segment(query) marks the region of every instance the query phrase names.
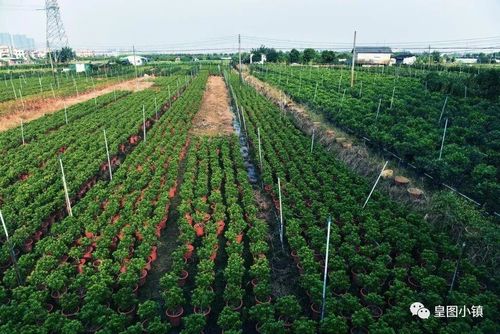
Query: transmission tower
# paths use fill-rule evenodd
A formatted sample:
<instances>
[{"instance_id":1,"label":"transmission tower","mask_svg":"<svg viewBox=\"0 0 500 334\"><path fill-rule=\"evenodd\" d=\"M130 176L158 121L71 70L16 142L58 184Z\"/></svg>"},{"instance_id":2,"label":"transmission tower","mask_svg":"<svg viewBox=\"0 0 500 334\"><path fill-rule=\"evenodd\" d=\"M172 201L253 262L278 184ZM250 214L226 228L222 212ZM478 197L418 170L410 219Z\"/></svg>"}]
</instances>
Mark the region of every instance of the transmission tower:
<instances>
[{"instance_id":1,"label":"transmission tower","mask_svg":"<svg viewBox=\"0 0 500 334\"><path fill-rule=\"evenodd\" d=\"M60 8L58 4L57 0L45 0L46 22L46 42L50 60L52 63L51 50L59 50L63 48L68 46L68 41L63 24L60 13ZM57 57L57 53L54 53L54 57ZM57 58L53 60L57 63Z\"/></svg>"}]
</instances>

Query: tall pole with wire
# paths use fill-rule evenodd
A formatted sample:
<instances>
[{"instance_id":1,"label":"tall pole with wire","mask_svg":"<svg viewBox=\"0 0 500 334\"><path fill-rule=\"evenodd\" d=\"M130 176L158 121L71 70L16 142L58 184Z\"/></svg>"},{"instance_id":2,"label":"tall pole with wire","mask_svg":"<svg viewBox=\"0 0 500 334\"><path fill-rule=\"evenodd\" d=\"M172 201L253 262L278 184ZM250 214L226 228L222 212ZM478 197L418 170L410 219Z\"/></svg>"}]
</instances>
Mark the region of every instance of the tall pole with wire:
<instances>
[{"instance_id":1,"label":"tall pole with wire","mask_svg":"<svg viewBox=\"0 0 500 334\"><path fill-rule=\"evenodd\" d=\"M241 36L242 35L238 34L238 48L239 66L239 71L240 83L242 80L242 67L241 50Z\"/></svg>"},{"instance_id":2,"label":"tall pole with wire","mask_svg":"<svg viewBox=\"0 0 500 334\"><path fill-rule=\"evenodd\" d=\"M354 33L353 49L352 53L351 70L351 89L354 85L354 72L356 56L356 36L357 32L355 30Z\"/></svg>"}]
</instances>

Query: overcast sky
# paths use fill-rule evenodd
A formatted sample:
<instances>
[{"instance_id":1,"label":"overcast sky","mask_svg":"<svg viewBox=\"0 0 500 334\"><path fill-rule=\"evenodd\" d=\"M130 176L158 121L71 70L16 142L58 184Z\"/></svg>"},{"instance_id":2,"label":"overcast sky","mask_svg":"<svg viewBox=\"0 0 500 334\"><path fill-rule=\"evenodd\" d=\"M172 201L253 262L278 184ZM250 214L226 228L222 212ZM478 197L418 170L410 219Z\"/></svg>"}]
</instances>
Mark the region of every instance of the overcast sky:
<instances>
[{"instance_id":1,"label":"overcast sky","mask_svg":"<svg viewBox=\"0 0 500 334\"><path fill-rule=\"evenodd\" d=\"M166 0L59 0L62 17L71 46L78 48L117 47L131 46L161 48L177 43L185 42L190 44L175 46L182 48L214 48L235 47L237 35L263 37L271 39L309 41L324 43L352 43L353 30L358 30L358 44L441 41L500 36L500 0L387 0L383 1L361 0L189 0L170 1ZM45 12L33 10L44 5L44 0L0 0L0 32L23 33L35 38L38 43L45 41ZM243 38L243 46L253 46L260 43L258 39ZM261 40L267 46L275 46L272 41ZM191 43L222 38L227 38L204 43ZM286 42L275 42L281 46L286 47ZM499 38L492 44L499 45Z\"/></svg>"}]
</instances>

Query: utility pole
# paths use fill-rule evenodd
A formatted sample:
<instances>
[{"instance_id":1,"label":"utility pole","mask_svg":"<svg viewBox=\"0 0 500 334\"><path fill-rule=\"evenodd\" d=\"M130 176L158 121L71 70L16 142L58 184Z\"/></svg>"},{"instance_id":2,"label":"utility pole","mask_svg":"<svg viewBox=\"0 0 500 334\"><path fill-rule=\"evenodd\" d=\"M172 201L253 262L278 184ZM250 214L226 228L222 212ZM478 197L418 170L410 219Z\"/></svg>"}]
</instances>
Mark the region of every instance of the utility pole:
<instances>
[{"instance_id":1,"label":"utility pole","mask_svg":"<svg viewBox=\"0 0 500 334\"><path fill-rule=\"evenodd\" d=\"M242 71L241 66L242 68L241 51L241 36L242 35L238 34L238 46L239 64L239 71L240 83L242 80Z\"/></svg>"},{"instance_id":2,"label":"utility pole","mask_svg":"<svg viewBox=\"0 0 500 334\"><path fill-rule=\"evenodd\" d=\"M133 64L135 71L136 90L138 90L138 81L137 83L138 78L137 67L136 60L135 45L133 45L133 60L134 64Z\"/></svg>"},{"instance_id":3,"label":"utility pole","mask_svg":"<svg viewBox=\"0 0 500 334\"><path fill-rule=\"evenodd\" d=\"M351 88L353 87L354 83L354 71L356 55L356 31L354 31L353 52L352 50L351 72Z\"/></svg>"},{"instance_id":4,"label":"utility pole","mask_svg":"<svg viewBox=\"0 0 500 334\"><path fill-rule=\"evenodd\" d=\"M428 49L428 66L430 69L431 63L431 47L429 44Z\"/></svg>"}]
</instances>

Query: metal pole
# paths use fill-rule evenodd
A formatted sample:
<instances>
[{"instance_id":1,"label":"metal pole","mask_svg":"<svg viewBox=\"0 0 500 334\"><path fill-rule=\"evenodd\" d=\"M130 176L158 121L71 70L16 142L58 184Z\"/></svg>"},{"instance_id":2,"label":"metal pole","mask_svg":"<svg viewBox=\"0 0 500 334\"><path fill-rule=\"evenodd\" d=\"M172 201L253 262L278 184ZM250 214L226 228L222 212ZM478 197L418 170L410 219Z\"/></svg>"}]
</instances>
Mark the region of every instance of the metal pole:
<instances>
[{"instance_id":1,"label":"metal pole","mask_svg":"<svg viewBox=\"0 0 500 334\"><path fill-rule=\"evenodd\" d=\"M259 156L260 166L260 170L262 173L263 165L262 156L261 143L260 128L257 129L258 139L258 144Z\"/></svg>"},{"instance_id":2,"label":"metal pole","mask_svg":"<svg viewBox=\"0 0 500 334\"><path fill-rule=\"evenodd\" d=\"M316 82L315 90L314 95L313 102L315 102L317 92L318 86L318 82Z\"/></svg>"},{"instance_id":3,"label":"metal pole","mask_svg":"<svg viewBox=\"0 0 500 334\"><path fill-rule=\"evenodd\" d=\"M19 95L23 106L23 110L25 109L25 105L21 90L19 88Z\"/></svg>"},{"instance_id":4,"label":"metal pole","mask_svg":"<svg viewBox=\"0 0 500 334\"><path fill-rule=\"evenodd\" d=\"M440 124L440 122L444 113L447 103L448 99L448 96L446 96L442 109L439 119L438 124Z\"/></svg>"},{"instance_id":5,"label":"metal pole","mask_svg":"<svg viewBox=\"0 0 500 334\"><path fill-rule=\"evenodd\" d=\"M328 220L327 231L326 250L325 261L325 265L323 277L323 284L322 301L321 318L321 322L324 318L325 311L326 297L326 293L327 273L328 269L329 251L330 236L331 224L331 218L330 216Z\"/></svg>"},{"instance_id":6,"label":"metal pole","mask_svg":"<svg viewBox=\"0 0 500 334\"><path fill-rule=\"evenodd\" d=\"M386 161L382 169L377 178L375 183L372 188L363 206L364 209L369 200L373 192L381 177L383 172L385 169L388 163L388 161Z\"/></svg>"},{"instance_id":7,"label":"metal pole","mask_svg":"<svg viewBox=\"0 0 500 334\"><path fill-rule=\"evenodd\" d=\"M448 118L447 118L445 122L445 124L442 140L440 151L439 158L438 160L441 160L443 148L444 146L445 137L447 128Z\"/></svg>"},{"instance_id":8,"label":"metal pole","mask_svg":"<svg viewBox=\"0 0 500 334\"><path fill-rule=\"evenodd\" d=\"M354 31L353 51L353 52L351 64L351 89L354 85L354 72L356 56L356 31Z\"/></svg>"},{"instance_id":9,"label":"metal pole","mask_svg":"<svg viewBox=\"0 0 500 334\"><path fill-rule=\"evenodd\" d=\"M378 106L377 108L376 119L377 121L379 114L382 100L380 97Z\"/></svg>"},{"instance_id":10,"label":"metal pole","mask_svg":"<svg viewBox=\"0 0 500 334\"><path fill-rule=\"evenodd\" d=\"M283 221L282 204L281 187L280 183L280 179L278 176L278 186L279 198L280 224L280 239L282 247L283 250L284 248L283 238L284 226Z\"/></svg>"},{"instance_id":11,"label":"metal pole","mask_svg":"<svg viewBox=\"0 0 500 334\"><path fill-rule=\"evenodd\" d=\"M146 142L146 129L145 112L145 107L143 104L142 114L143 112L143 132L144 142Z\"/></svg>"},{"instance_id":12,"label":"metal pole","mask_svg":"<svg viewBox=\"0 0 500 334\"><path fill-rule=\"evenodd\" d=\"M10 240L8 232L3 216L1 209L0 212L0 219L3 226L4 232L6 236L6 240L10 247L11 259L13 263L15 269L18 282L19 285L23 284L22 283L21 277L16 258L13 246Z\"/></svg>"},{"instance_id":13,"label":"metal pole","mask_svg":"<svg viewBox=\"0 0 500 334\"><path fill-rule=\"evenodd\" d=\"M110 157L108 143L107 138L106 131L107 130L103 129L104 135L105 145L107 157L109 170L110 176L110 180L112 180L113 179L112 172L111 160Z\"/></svg>"},{"instance_id":14,"label":"metal pole","mask_svg":"<svg viewBox=\"0 0 500 334\"><path fill-rule=\"evenodd\" d=\"M73 217L71 204L70 200L67 186L64 169L61 157L59 157L60 166L62 175L63 186L65 194L66 203L68 215Z\"/></svg>"}]
</instances>

